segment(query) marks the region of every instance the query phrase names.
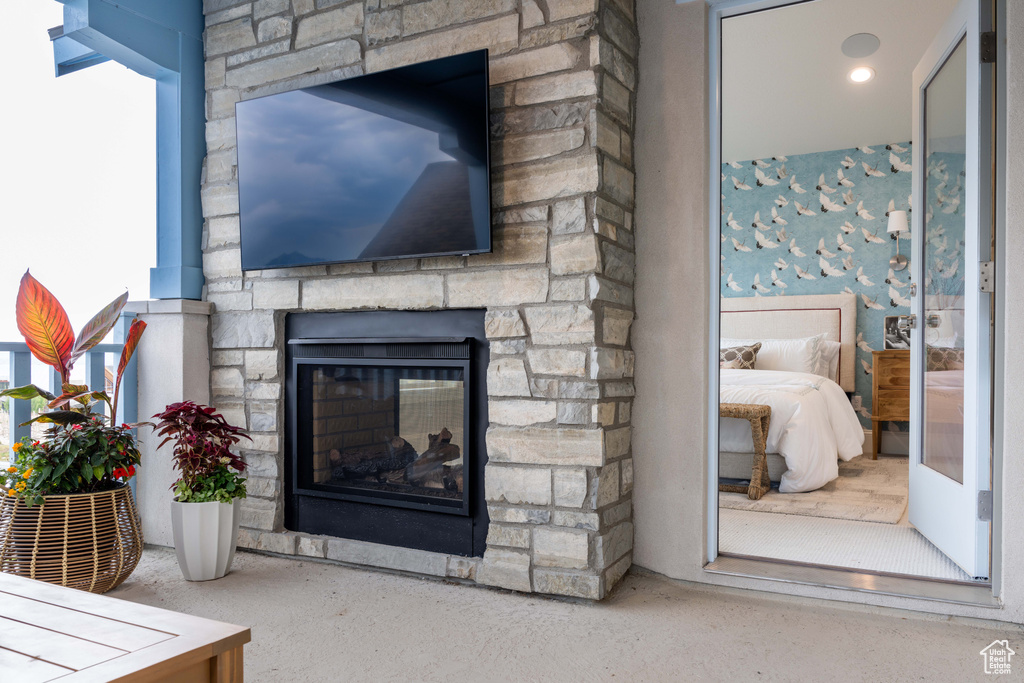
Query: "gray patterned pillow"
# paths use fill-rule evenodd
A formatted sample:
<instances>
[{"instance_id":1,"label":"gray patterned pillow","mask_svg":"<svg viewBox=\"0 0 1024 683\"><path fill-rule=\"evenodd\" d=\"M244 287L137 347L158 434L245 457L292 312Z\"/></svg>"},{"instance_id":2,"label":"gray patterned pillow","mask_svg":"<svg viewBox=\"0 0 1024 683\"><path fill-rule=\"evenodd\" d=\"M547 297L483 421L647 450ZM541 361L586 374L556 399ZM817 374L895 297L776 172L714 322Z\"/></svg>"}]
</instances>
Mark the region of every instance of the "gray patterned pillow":
<instances>
[{"instance_id":1,"label":"gray patterned pillow","mask_svg":"<svg viewBox=\"0 0 1024 683\"><path fill-rule=\"evenodd\" d=\"M964 366L964 349L960 348L930 347L927 350L927 362L926 369L929 371L962 370Z\"/></svg>"},{"instance_id":2,"label":"gray patterned pillow","mask_svg":"<svg viewBox=\"0 0 1024 683\"><path fill-rule=\"evenodd\" d=\"M755 369L756 358L757 354L761 347L761 343L759 342L751 345L720 348L720 367L727 367L741 369Z\"/></svg>"}]
</instances>

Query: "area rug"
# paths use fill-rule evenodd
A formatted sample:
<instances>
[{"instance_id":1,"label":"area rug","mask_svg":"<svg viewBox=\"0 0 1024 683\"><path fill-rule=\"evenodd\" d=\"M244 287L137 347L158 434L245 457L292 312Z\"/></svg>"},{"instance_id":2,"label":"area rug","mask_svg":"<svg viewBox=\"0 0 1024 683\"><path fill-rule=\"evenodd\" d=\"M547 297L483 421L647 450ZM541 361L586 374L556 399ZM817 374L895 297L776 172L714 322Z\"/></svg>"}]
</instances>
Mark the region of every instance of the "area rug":
<instances>
[{"instance_id":1,"label":"area rug","mask_svg":"<svg viewBox=\"0 0 1024 683\"><path fill-rule=\"evenodd\" d=\"M729 509L892 524L897 524L907 508L908 494L908 458L883 456L876 460L860 456L846 462L839 462L839 477L816 491L791 494L780 493L774 488L757 501L749 500L745 494L721 492L719 496L720 507Z\"/></svg>"}]
</instances>

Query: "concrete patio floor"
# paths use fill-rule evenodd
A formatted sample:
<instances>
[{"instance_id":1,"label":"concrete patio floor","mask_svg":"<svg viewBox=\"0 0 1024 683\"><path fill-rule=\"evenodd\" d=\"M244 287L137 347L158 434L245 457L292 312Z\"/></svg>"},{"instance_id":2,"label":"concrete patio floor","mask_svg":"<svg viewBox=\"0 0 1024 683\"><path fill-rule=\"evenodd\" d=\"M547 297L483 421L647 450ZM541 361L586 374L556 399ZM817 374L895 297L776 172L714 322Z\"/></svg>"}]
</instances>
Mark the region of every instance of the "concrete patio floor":
<instances>
[{"instance_id":1,"label":"concrete patio floor","mask_svg":"<svg viewBox=\"0 0 1024 683\"><path fill-rule=\"evenodd\" d=\"M631 572L609 598L598 604L557 600L322 563L238 552L231 575L215 582L191 583L182 580L172 549L147 549L136 572L109 596L252 627L252 642L245 647L246 681L755 681L985 681L980 650L994 640L1008 638L1012 647L1023 646L1022 629L893 611L816 603L810 600L695 586L640 572ZM1013 662L1014 675L1024 670L1024 663Z\"/></svg>"}]
</instances>

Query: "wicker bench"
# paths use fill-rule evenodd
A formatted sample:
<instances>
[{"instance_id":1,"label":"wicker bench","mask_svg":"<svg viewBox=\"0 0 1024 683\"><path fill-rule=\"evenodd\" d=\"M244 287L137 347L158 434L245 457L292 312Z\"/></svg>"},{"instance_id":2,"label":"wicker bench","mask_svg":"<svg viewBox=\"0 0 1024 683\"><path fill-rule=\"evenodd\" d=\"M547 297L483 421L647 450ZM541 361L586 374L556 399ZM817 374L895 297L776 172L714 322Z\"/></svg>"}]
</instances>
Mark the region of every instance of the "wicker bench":
<instances>
[{"instance_id":1,"label":"wicker bench","mask_svg":"<svg viewBox=\"0 0 1024 683\"><path fill-rule=\"evenodd\" d=\"M769 405L751 404L720 403L720 417L728 417L748 420L750 424L754 449L751 478L748 487L736 484L719 484L719 491L746 493L750 500L759 500L770 488L770 483L765 448L770 423L771 409Z\"/></svg>"}]
</instances>

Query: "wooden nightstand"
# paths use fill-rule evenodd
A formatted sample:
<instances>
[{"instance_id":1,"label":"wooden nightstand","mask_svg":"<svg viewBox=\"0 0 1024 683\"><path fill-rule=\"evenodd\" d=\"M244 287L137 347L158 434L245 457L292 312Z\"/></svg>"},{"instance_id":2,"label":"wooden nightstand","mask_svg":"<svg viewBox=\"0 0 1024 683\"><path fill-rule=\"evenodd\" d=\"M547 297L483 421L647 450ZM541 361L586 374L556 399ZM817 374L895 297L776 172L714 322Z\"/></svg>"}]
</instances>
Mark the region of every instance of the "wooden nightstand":
<instances>
[{"instance_id":1,"label":"wooden nightstand","mask_svg":"<svg viewBox=\"0 0 1024 683\"><path fill-rule=\"evenodd\" d=\"M872 429L872 459L877 459L881 439L880 422L887 421L910 421L910 350L885 350L873 352Z\"/></svg>"}]
</instances>

